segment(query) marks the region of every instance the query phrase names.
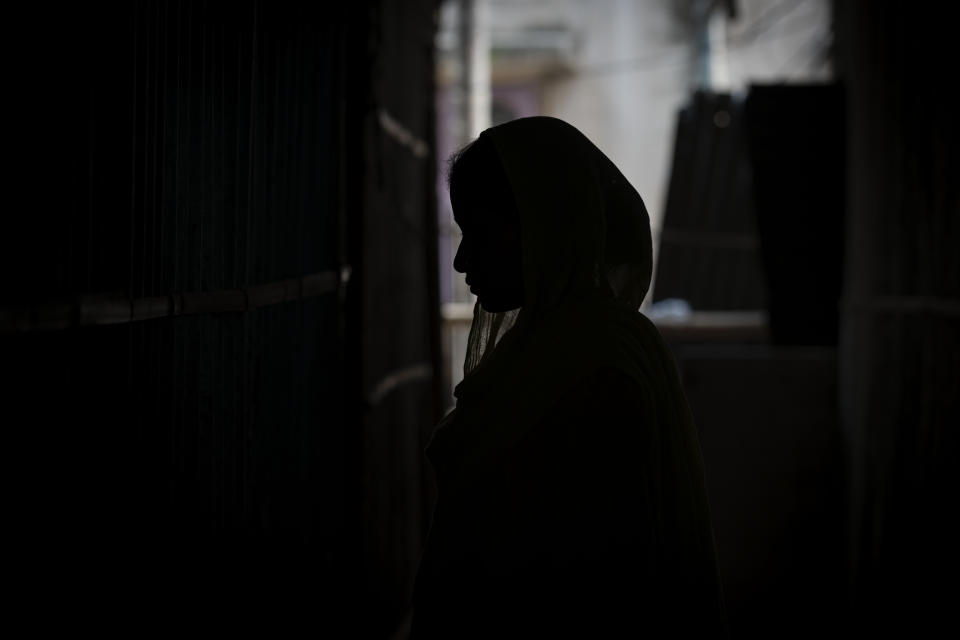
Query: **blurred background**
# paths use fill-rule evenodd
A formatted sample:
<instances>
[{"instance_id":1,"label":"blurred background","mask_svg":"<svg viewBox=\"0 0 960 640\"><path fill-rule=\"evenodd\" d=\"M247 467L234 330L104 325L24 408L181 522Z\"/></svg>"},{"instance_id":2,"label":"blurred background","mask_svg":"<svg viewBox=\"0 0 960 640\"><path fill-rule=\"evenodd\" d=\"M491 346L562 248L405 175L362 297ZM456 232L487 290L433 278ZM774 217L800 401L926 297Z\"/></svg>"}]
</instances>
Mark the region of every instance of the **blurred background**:
<instances>
[{"instance_id":1,"label":"blurred background","mask_svg":"<svg viewBox=\"0 0 960 640\"><path fill-rule=\"evenodd\" d=\"M138 0L53 8L17 2L9 8L6 47L8 170L0 272L0 422L5 428L8 604L39 630L68 626L127 633L131 630L296 631L322 637L403 639L408 631L412 584L436 492L423 449L459 382L473 301L451 263L458 239L445 186L446 158L488 126L526 115L554 115L575 124L617 164L646 201L654 234L656 275L643 307L673 348L700 434L722 576L733 637L806 637L814 633L923 635L949 621L957 598L957 545L952 534L960 409L960 290L957 99L948 3L911 4L857 0L366 0L351 3Z\"/></svg>"}]
</instances>

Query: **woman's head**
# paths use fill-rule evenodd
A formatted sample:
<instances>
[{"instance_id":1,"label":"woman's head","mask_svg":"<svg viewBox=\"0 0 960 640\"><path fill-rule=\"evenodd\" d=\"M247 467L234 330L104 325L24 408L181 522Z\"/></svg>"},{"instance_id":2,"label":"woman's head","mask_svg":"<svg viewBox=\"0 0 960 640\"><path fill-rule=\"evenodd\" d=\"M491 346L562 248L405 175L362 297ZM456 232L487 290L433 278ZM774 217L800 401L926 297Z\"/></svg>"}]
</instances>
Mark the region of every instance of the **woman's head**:
<instances>
[{"instance_id":1,"label":"woman's head","mask_svg":"<svg viewBox=\"0 0 960 640\"><path fill-rule=\"evenodd\" d=\"M538 116L511 121L488 129L453 158L449 178L454 217L465 234L453 266L465 275L478 300L468 342L465 375L486 359L509 334L515 344L555 314L590 313L600 298L613 298L636 311L649 285L652 263L652 252L649 220L642 199L609 158L576 128L560 119Z\"/></svg>"},{"instance_id":2,"label":"woman's head","mask_svg":"<svg viewBox=\"0 0 960 640\"><path fill-rule=\"evenodd\" d=\"M610 287L616 296L637 309L648 287L652 261L649 221L642 199L610 159L575 127L559 119L539 116L511 121L486 130L452 159L449 178L454 215L465 236L453 266L466 274L485 311L498 311L522 307L525 315L541 316L577 297L585 290Z\"/></svg>"},{"instance_id":3,"label":"woman's head","mask_svg":"<svg viewBox=\"0 0 960 640\"><path fill-rule=\"evenodd\" d=\"M462 231L462 239L454 261L454 269L465 274L467 284L478 299L483 309L489 312L502 312L522 307L524 300L520 220L510 184L490 139L482 136L452 157L449 175L450 196L455 220Z\"/></svg>"}]
</instances>

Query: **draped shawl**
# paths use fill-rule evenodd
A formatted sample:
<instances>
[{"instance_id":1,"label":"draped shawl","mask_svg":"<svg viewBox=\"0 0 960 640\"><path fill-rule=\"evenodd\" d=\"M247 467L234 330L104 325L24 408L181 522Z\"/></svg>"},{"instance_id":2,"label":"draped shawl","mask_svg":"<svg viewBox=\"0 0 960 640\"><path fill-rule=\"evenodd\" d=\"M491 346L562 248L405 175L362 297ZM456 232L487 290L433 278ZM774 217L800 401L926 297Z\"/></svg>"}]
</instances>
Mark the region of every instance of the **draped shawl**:
<instances>
[{"instance_id":1,"label":"draped shawl","mask_svg":"<svg viewBox=\"0 0 960 640\"><path fill-rule=\"evenodd\" d=\"M651 279L652 251L649 218L641 197L608 157L572 125L555 118L535 117L516 120L488 129L480 135L492 142L508 180L520 216L524 304L517 312L489 313L476 303L463 380L455 390L456 408L441 421L425 452L436 472L438 498L414 593L414 637L443 636L443 607L452 608L443 591L471 584L491 561L463 562L464 554L481 553L475 547L503 545L475 534L491 523L474 520L500 517L477 506L493 492L515 493L504 473L514 449L565 397L599 371L616 371L630 381L629 396L597 397L596 402L623 404L616 425L579 424L576 429L587 437L611 438L610 448L630 442L632 466L622 486L604 488L620 497L618 508L637 511L632 521L645 530L635 538L649 562L636 570L635 580L648 584L643 593L655 593L664 620L684 618L689 628L709 632L722 628L722 606L699 444L673 358L654 325L638 311ZM469 637L467 620L450 637ZM575 450L563 464L578 465ZM510 555L502 549L492 549L491 555ZM617 432L632 436L620 442ZM637 602L637 611L652 609Z\"/></svg>"}]
</instances>

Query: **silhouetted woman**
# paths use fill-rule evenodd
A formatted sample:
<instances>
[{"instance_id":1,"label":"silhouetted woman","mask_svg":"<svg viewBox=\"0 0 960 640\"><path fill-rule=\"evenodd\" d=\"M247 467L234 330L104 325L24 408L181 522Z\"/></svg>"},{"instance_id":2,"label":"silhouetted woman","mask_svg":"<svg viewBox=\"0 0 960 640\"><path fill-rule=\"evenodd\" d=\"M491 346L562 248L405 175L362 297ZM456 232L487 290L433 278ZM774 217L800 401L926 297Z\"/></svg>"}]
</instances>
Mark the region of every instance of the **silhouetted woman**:
<instances>
[{"instance_id":1,"label":"silhouetted woman","mask_svg":"<svg viewBox=\"0 0 960 640\"><path fill-rule=\"evenodd\" d=\"M724 616L698 442L672 356L654 326L637 311L651 281L652 253L649 221L642 199L611 161L579 131L561 120L535 116L489 128L455 157L449 175L451 203L463 237L454 263L478 298L456 408L438 426L426 451L437 478L438 500L415 586L412 638L603 637L723 636Z\"/></svg>"}]
</instances>

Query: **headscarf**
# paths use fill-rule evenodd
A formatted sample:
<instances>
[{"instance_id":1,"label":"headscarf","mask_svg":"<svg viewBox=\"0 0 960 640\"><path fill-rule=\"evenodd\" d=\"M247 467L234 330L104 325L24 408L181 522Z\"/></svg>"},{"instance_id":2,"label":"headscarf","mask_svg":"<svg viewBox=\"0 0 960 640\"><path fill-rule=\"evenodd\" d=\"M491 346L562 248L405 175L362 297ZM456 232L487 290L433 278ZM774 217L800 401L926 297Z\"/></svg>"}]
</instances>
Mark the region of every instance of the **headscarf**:
<instances>
[{"instance_id":1,"label":"headscarf","mask_svg":"<svg viewBox=\"0 0 960 640\"><path fill-rule=\"evenodd\" d=\"M612 366L638 379L657 379L666 351L655 328L637 310L649 286L652 269L652 247L648 213L640 196L611 160L576 128L557 118L539 116L514 120L485 130L480 136L492 142L508 180L520 218L525 305L517 311L490 313L477 302L468 340L463 379L456 389L457 407L441 422L426 452L447 485L455 485L454 476L469 476L469 466L510 447L570 386L600 367Z\"/></svg>"},{"instance_id":2,"label":"headscarf","mask_svg":"<svg viewBox=\"0 0 960 640\"><path fill-rule=\"evenodd\" d=\"M652 245L648 214L640 196L609 158L572 125L555 118L540 116L511 121L483 132L479 137L493 143L508 178L521 219L526 301L521 311L487 313L477 302L464 365L465 381L512 326L535 325L538 319L587 292L607 292L636 311L649 287L652 269Z\"/></svg>"},{"instance_id":3,"label":"headscarf","mask_svg":"<svg viewBox=\"0 0 960 640\"><path fill-rule=\"evenodd\" d=\"M623 372L636 382L643 412L617 428L642 430L645 445L635 460L646 485L635 489L652 498L655 509L652 524L662 576L696 599L694 582L708 601L718 589L712 533L709 520L699 446L674 361L656 328L637 310L651 281L652 251L649 217L641 197L608 157L572 125L558 119L538 116L511 121L485 130L480 136L492 142L509 182L520 217L524 305L518 312L488 313L477 302L468 342L464 379L456 388L457 407L441 421L426 451L436 471L440 502L454 500L459 492L482 486L515 444L569 391L593 373L608 367Z\"/></svg>"}]
</instances>

